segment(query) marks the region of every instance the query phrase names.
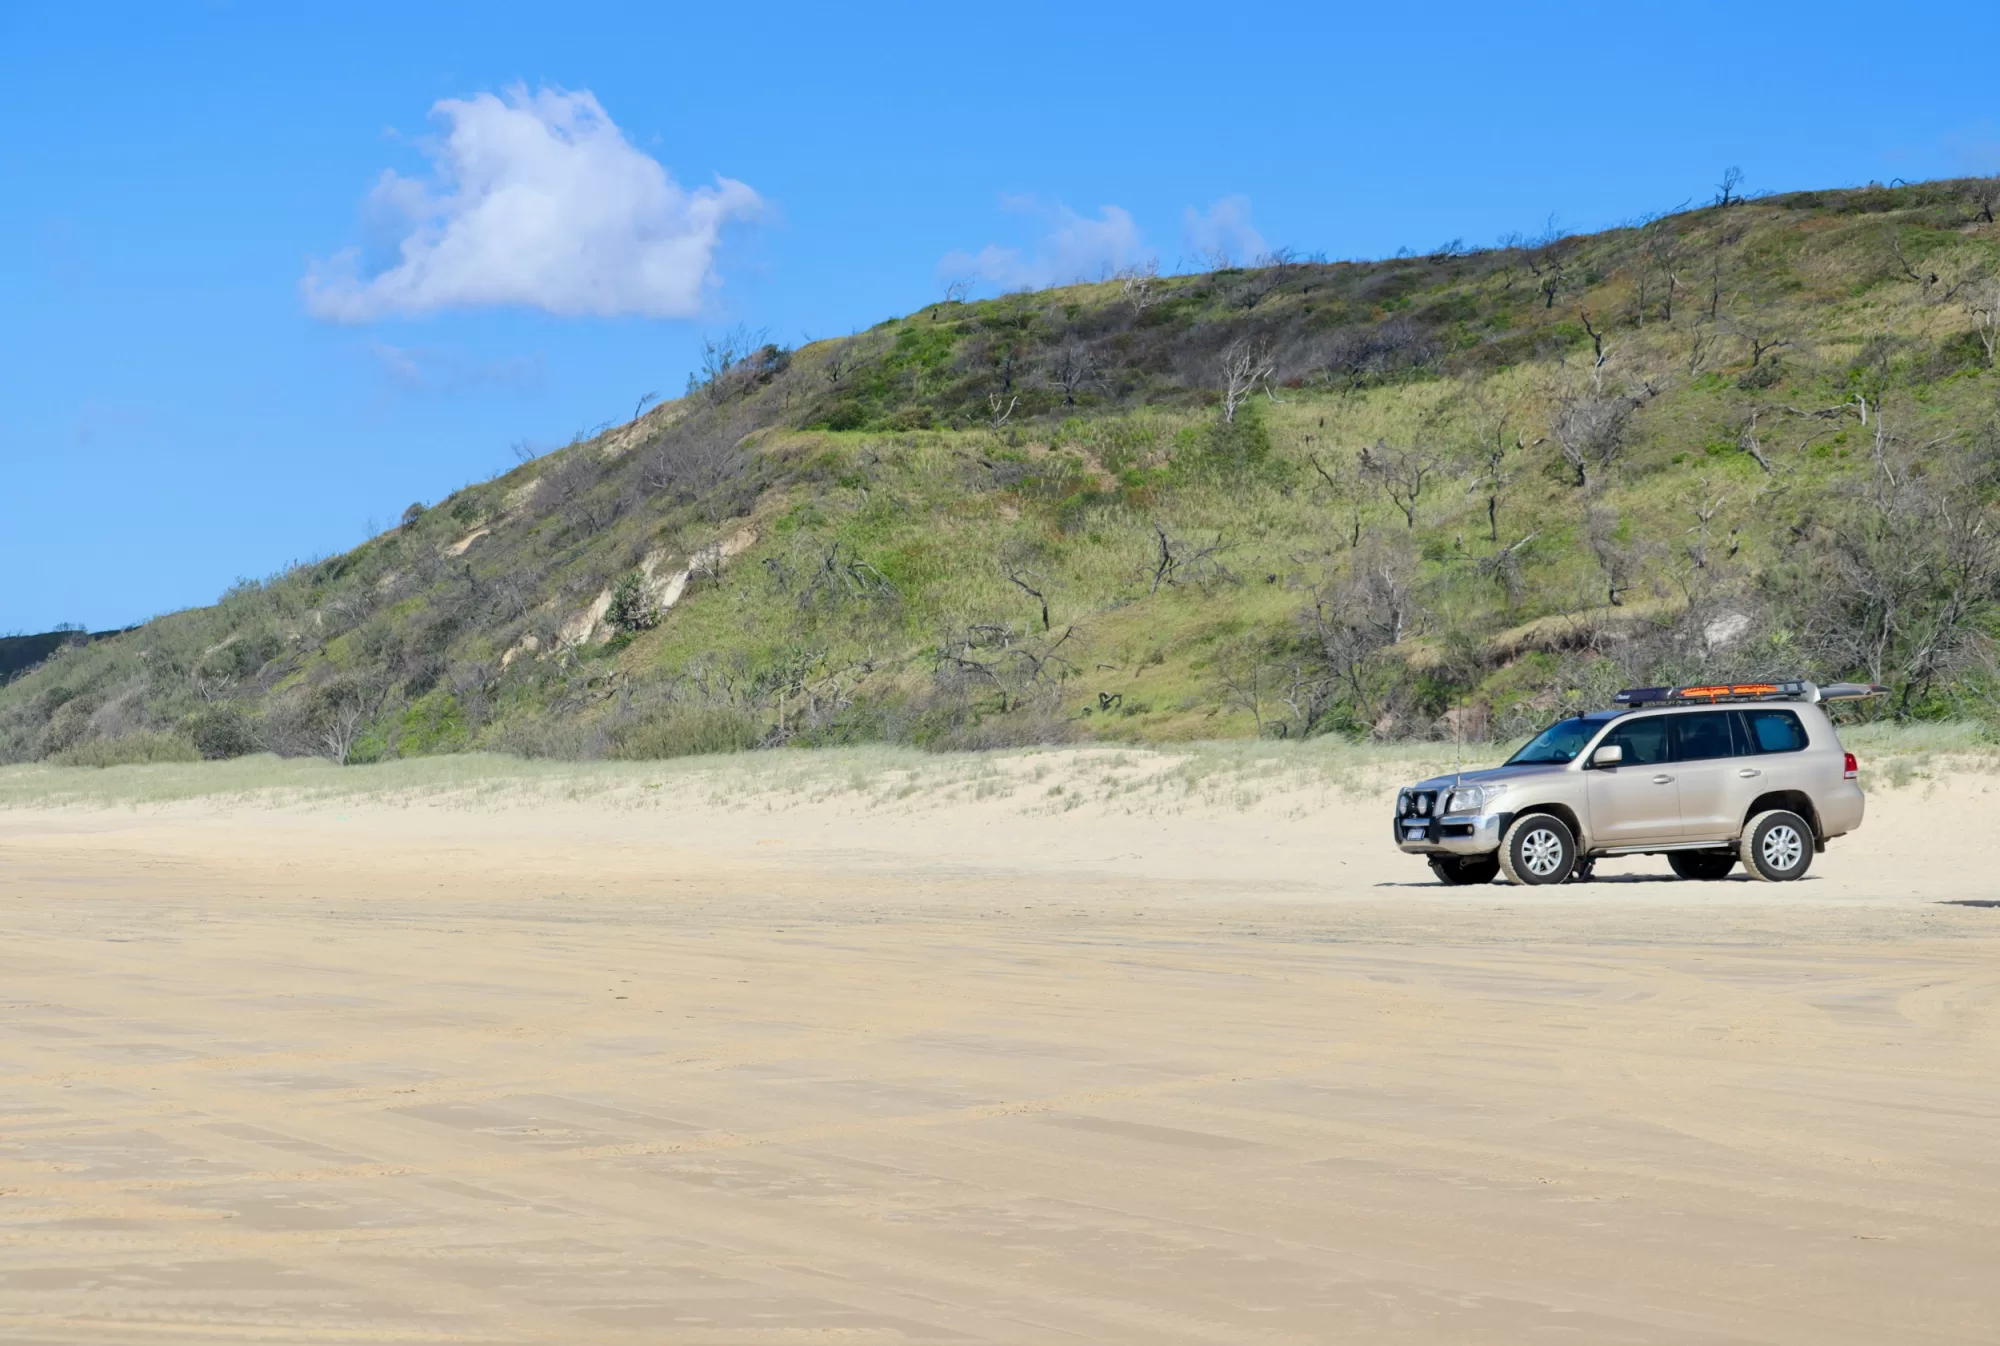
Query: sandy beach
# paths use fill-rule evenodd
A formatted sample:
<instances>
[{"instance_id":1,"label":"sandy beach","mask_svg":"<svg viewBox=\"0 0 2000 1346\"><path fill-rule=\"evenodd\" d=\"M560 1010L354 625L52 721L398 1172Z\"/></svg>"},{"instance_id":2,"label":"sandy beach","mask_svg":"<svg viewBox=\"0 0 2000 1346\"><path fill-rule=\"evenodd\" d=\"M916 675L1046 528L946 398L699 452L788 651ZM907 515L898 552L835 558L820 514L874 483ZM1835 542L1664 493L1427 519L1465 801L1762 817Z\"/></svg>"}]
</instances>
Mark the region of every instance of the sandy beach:
<instances>
[{"instance_id":1,"label":"sandy beach","mask_svg":"<svg viewBox=\"0 0 2000 1346\"><path fill-rule=\"evenodd\" d=\"M1088 754L1051 755L1032 793L952 788L905 797L718 795L691 777L610 797L227 798L0 810L0 1341L27 1343L795 1343L799 1342L1932 1343L2000 1341L2000 777L1944 776L1873 794L1869 823L1794 885L1678 882L1659 859L1607 862L1592 885L1445 889L1387 843L1379 792L1142 809L1049 806L1056 786L1095 771Z\"/></svg>"}]
</instances>

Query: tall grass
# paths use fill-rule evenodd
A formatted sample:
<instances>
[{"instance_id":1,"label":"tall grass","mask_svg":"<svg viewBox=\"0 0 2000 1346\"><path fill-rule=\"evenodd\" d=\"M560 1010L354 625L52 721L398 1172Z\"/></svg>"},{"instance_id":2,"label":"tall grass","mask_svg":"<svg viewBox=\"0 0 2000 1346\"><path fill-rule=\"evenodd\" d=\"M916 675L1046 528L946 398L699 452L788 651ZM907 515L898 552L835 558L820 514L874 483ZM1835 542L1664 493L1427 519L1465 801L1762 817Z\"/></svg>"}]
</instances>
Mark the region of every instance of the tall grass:
<instances>
[{"instance_id":1,"label":"tall grass","mask_svg":"<svg viewBox=\"0 0 2000 1346\"><path fill-rule=\"evenodd\" d=\"M1192 808L1306 814L1317 808L1356 806L1396 784L1452 770L1460 755L1448 742L1361 744L1328 736L1302 742L1227 740L1162 747L1095 745L943 754L887 745L737 752L654 761L567 761L471 752L340 768L326 761L257 755L223 762L166 762L94 768L42 764L0 768L0 809L155 807L197 801L228 807L401 806L500 808L562 802L612 808L687 807L771 810L817 805L916 812L989 799L1031 813L1059 814L1086 808L1110 812L1169 813ZM1949 771L2000 771L2000 749L1978 724L1863 725L1846 730L1842 738L1861 759L1869 788L1895 788ZM1494 765L1506 755L1507 745L1468 745L1463 760L1468 769Z\"/></svg>"}]
</instances>

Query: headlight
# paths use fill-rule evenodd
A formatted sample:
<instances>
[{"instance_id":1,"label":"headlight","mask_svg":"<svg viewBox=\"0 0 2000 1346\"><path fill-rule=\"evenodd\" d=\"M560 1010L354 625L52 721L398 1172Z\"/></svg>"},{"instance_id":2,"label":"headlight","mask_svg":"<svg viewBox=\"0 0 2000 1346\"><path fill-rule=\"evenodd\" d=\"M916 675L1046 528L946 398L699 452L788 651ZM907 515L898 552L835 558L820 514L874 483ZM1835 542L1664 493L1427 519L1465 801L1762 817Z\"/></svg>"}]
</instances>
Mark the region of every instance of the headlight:
<instances>
[{"instance_id":1,"label":"headlight","mask_svg":"<svg viewBox=\"0 0 2000 1346\"><path fill-rule=\"evenodd\" d=\"M1450 794L1445 811L1452 814L1481 813L1502 791L1494 787L1463 786L1453 790Z\"/></svg>"},{"instance_id":2,"label":"headlight","mask_svg":"<svg viewBox=\"0 0 2000 1346\"><path fill-rule=\"evenodd\" d=\"M1411 797L1409 791L1403 791L1398 794L1396 805L1396 814L1399 818L1409 816L1411 808Z\"/></svg>"}]
</instances>

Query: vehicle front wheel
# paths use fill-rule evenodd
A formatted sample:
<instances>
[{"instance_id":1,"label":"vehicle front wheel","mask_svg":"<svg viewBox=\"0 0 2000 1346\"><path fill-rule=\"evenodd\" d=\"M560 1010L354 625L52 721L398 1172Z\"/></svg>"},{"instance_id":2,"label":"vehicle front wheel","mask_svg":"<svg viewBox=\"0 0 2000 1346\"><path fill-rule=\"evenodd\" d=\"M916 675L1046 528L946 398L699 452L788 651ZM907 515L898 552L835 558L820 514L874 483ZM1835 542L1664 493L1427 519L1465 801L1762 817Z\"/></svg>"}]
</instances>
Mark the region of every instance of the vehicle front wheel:
<instances>
[{"instance_id":1,"label":"vehicle front wheel","mask_svg":"<svg viewBox=\"0 0 2000 1346\"><path fill-rule=\"evenodd\" d=\"M1500 862L1497 855L1478 855L1462 857L1434 857L1429 860L1430 868L1439 881L1447 885L1474 885L1490 883L1500 873Z\"/></svg>"},{"instance_id":2,"label":"vehicle front wheel","mask_svg":"<svg viewBox=\"0 0 2000 1346\"><path fill-rule=\"evenodd\" d=\"M1505 833L1499 853L1502 870L1511 883L1523 885L1559 884L1569 878L1576 864L1576 844L1573 834L1561 820L1552 814L1527 814L1515 820Z\"/></svg>"},{"instance_id":3,"label":"vehicle front wheel","mask_svg":"<svg viewBox=\"0 0 2000 1346\"><path fill-rule=\"evenodd\" d=\"M1725 852L1670 852L1668 856L1670 866L1680 878L1692 880L1720 880L1726 878L1735 867L1738 856Z\"/></svg>"},{"instance_id":4,"label":"vehicle front wheel","mask_svg":"<svg viewBox=\"0 0 2000 1346\"><path fill-rule=\"evenodd\" d=\"M1776 882L1796 880L1807 872L1814 854L1814 834L1810 825L1797 814L1783 810L1769 810L1753 817L1742 834L1738 852L1746 871L1754 878Z\"/></svg>"}]
</instances>

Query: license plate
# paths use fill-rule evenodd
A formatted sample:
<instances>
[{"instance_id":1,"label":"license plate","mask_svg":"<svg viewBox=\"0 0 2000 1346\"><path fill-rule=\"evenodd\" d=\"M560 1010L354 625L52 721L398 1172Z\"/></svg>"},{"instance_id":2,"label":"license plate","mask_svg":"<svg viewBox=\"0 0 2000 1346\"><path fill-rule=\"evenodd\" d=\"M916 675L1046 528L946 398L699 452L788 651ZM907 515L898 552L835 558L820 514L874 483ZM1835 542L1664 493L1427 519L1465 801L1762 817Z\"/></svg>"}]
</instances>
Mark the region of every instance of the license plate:
<instances>
[{"instance_id":1,"label":"license plate","mask_svg":"<svg viewBox=\"0 0 2000 1346\"><path fill-rule=\"evenodd\" d=\"M1404 830L1405 840L1411 840L1423 839L1427 833L1427 827L1422 825L1416 826L1406 826Z\"/></svg>"}]
</instances>

